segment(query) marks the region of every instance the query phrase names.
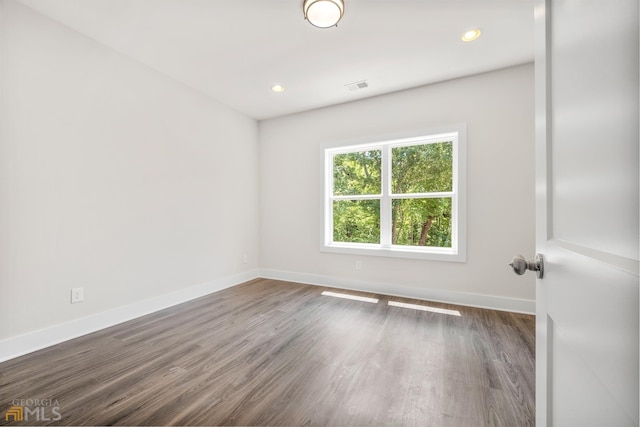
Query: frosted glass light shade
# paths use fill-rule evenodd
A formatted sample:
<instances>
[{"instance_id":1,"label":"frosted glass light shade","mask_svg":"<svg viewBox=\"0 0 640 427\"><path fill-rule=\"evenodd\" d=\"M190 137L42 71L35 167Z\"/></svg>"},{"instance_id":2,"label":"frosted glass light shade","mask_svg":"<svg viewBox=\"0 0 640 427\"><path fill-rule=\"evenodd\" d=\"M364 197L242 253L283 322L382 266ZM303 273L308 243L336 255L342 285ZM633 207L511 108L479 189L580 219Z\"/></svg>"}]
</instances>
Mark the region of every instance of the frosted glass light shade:
<instances>
[{"instance_id":1,"label":"frosted glass light shade","mask_svg":"<svg viewBox=\"0 0 640 427\"><path fill-rule=\"evenodd\" d=\"M305 18L313 25L320 28L328 28L337 25L344 13L344 0L304 0L303 9Z\"/></svg>"}]
</instances>

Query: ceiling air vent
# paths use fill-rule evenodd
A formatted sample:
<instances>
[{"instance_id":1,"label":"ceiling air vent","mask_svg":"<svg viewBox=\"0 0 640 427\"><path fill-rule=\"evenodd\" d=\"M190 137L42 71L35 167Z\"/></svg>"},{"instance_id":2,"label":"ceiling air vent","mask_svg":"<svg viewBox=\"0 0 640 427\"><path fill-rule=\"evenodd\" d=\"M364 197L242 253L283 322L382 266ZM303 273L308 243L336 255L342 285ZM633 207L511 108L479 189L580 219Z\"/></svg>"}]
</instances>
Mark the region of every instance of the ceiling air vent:
<instances>
[{"instance_id":1,"label":"ceiling air vent","mask_svg":"<svg viewBox=\"0 0 640 427\"><path fill-rule=\"evenodd\" d=\"M363 89L368 87L369 86L366 80L363 80L345 85L345 87L350 90L348 91L353 91Z\"/></svg>"}]
</instances>

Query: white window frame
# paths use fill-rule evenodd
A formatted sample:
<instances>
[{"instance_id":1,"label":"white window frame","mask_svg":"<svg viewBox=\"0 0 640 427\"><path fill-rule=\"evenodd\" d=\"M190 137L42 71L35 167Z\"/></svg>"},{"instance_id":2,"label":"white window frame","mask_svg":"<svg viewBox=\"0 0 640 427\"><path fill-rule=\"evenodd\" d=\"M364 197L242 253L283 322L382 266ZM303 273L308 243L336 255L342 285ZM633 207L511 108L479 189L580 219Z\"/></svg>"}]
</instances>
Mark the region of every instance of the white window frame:
<instances>
[{"instance_id":1,"label":"white window frame","mask_svg":"<svg viewBox=\"0 0 640 427\"><path fill-rule=\"evenodd\" d=\"M365 255L445 261L466 262L466 124L434 129L430 129L366 140L341 142L323 147L323 218L321 251L326 252L359 255ZM391 149L395 147L427 144L445 141L453 141L453 176L452 191L439 193L415 193L395 196L391 191ZM429 198L436 197L452 197L452 248L396 245L391 245L391 209L392 199ZM382 150L381 193L375 195L333 196L333 157L338 154L367 150ZM333 241L333 200L380 200L380 217L381 239L380 244L337 242Z\"/></svg>"}]
</instances>

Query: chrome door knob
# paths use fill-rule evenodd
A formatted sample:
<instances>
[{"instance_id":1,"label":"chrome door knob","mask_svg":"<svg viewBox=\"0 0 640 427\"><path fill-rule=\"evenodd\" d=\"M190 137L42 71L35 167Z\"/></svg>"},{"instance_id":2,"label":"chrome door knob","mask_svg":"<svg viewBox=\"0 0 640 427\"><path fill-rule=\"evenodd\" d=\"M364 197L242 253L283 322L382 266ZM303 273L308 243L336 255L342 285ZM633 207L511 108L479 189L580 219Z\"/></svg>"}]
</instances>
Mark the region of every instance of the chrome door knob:
<instances>
[{"instance_id":1,"label":"chrome door knob","mask_svg":"<svg viewBox=\"0 0 640 427\"><path fill-rule=\"evenodd\" d=\"M542 254L536 254L534 261L528 261L521 255L517 255L514 257L509 265L513 268L514 272L519 275L523 275L527 270L535 271L539 279L543 279L544 269L544 260Z\"/></svg>"}]
</instances>

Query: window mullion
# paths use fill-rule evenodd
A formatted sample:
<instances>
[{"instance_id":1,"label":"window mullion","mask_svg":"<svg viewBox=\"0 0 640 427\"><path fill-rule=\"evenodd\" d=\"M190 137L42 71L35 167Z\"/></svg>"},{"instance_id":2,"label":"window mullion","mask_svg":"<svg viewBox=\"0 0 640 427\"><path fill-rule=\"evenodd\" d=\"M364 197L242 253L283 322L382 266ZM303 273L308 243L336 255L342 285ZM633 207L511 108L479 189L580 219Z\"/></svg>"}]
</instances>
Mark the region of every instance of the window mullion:
<instances>
[{"instance_id":1,"label":"window mullion","mask_svg":"<svg viewBox=\"0 0 640 427\"><path fill-rule=\"evenodd\" d=\"M382 190L380 220L381 240L380 240L382 247L391 247L392 239L392 234L391 225L392 221L391 196L391 148L389 145L385 145L382 150L382 171L381 175L382 181Z\"/></svg>"}]
</instances>

